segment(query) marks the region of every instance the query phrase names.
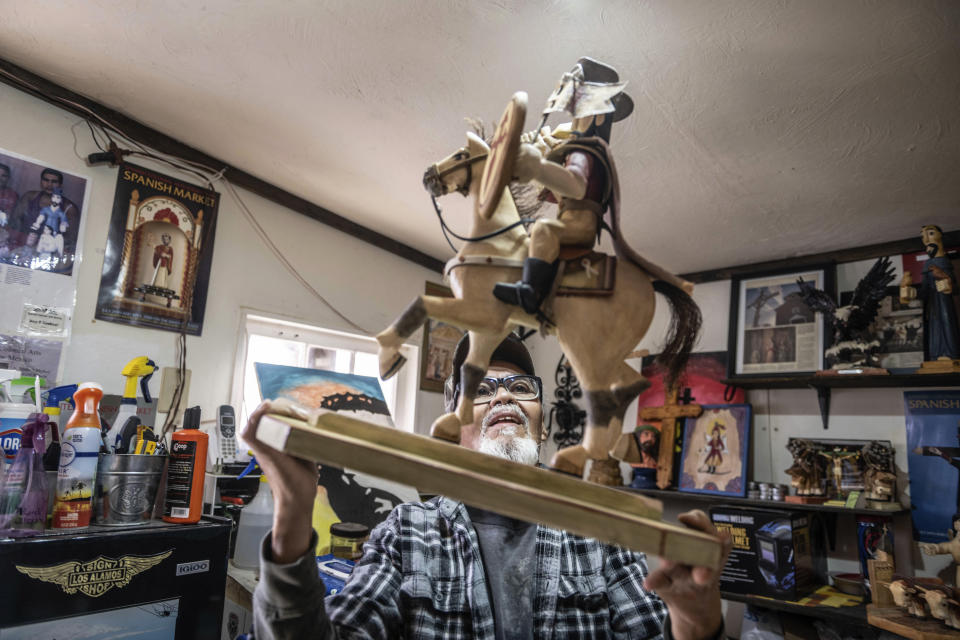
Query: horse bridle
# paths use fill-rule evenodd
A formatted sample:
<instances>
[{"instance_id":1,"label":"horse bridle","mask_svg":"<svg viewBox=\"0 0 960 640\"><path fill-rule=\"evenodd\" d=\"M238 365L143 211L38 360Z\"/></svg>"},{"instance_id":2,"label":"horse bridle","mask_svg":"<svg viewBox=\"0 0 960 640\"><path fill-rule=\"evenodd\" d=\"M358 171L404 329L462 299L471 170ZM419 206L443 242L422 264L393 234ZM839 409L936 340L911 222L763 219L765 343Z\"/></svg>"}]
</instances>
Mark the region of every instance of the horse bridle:
<instances>
[{"instance_id":1,"label":"horse bridle","mask_svg":"<svg viewBox=\"0 0 960 640\"><path fill-rule=\"evenodd\" d=\"M518 226L532 222L534 218L521 218L517 221L498 230L480 236L470 237L460 235L453 231L446 223L443 217L441 208L437 200L437 195L433 189L428 188L433 206L438 217L444 237L451 249L456 253L458 251L451 241L449 236L465 242L480 242L497 236L507 232ZM471 157L468 152L467 157L452 164L441 172L437 170L435 163L425 172L424 181L425 185L428 179L442 185L442 178L462 168L467 168L467 177L463 185L457 188L456 192L467 197L472 180L472 165L477 162L486 158L489 153L484 153ZM438 195L446 195L442 193Z\"/></svg>"}]
</instances>

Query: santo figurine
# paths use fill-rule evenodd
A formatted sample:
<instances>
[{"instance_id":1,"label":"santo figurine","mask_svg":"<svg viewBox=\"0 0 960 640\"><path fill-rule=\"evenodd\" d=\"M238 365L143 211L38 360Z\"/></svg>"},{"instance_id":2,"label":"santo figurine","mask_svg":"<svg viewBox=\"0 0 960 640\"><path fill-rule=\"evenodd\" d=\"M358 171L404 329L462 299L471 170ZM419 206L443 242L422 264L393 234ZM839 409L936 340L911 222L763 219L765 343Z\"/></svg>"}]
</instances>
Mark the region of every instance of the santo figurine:
<instances>
[{"instance_id":1,"label":"santo figurine","mask_svg":"<svg viewBox=\"0 0 960 640\"><path fill-rule=\"evenodd\" d=\"M922 228L921 236L924 248L929 258L924 264L921 284L914 284L909 272L905 273L901 282L900 297L902 304L918 298L924 302L924 361L949 360L960 360L960 329L956 304L957 280L951 261L946 255L943 244L942 231L937 225L927 225Z\"/></svg>"},{"instance_id":2,"label":"santo figurine","mask_svg":"<svg viewBox=\"0 0 960 640\"><path fill-rule=\"evenodd\" d=\"M619 187L609 145L612 124L628 117L633 109L633 102L623 90L626 85L611 66L583 56L570 72L564 74L559 85L549 99L544 114L563 111L573 115L570 136L562 142L552 135L548 127L541 128L535 144L522 143L515 165L515 173L520 182L534 181L543 186L557 199L559 207L557 220L541 218L535 222L530 233L529 255L524 261L521 281L514 283L498 283L493 291L496 298L506 303L521 306L527 313L536 314L550 292L557 273L561 247L580 247L591 250L597 240L604 213L610 211L611 218L618 216ZM617 229L616 220L610 227Z\"/></svg>"}]
</instances>

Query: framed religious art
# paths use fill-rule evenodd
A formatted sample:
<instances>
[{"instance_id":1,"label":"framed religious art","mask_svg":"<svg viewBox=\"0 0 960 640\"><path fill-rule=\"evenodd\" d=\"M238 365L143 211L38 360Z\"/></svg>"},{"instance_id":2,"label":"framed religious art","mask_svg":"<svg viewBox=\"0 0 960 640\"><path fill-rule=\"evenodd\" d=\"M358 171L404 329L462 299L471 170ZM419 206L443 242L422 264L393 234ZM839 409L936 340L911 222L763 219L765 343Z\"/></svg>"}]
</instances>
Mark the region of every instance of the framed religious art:
<instances>
[{"instance_id":1,"label":"framed religious art","mask_svg":"<svg viewBox=\"0 0 960 640\"><path fill-rule=\"evenodd\" d=\"M420 382L420 390L442 392L444 383L452 371L454 350L464 332L455 326L435 320L431 318L424 326L423 333L423 343L421 351ZM425 294L429 296L454 297L449 288L427 281L425 288Z\"/></svg>"},{"instance_id":2,"label":"framed religious art","mask_svg":"<svg viewBox=\"0 0 960 640\"><path fill-rule=\"evenodd\" d=\"M811 373L822 369L827 339L822 316L811 310L800 295L799 278L830 295L835 296L835 271L831 265L745 277L734 277L732 282L729 339L729 377L763 377Z\"/></svg>"},{"instance_id":3,"label":"framed religious art","mask_svg":"<svg viewBox=\"0 0 960 640\"><path fill-rule=\"evenodd\" d=\"M95 318L130 325L182 332L192 335L201 335L211 269L219 194L132 164L120 164L113 211L108 234Z\"/></svg>"},{"instance_id":4,"label":"framed religious art","mask_svg":"<svg viewBox=\"0 0 960 640\"><path fill-rule=\"evenodd\" d=\"M712 494L732 497L746 497L750 444L751 404L719 404L715 405L703 405L701 416L685 419L682 450L678 478L678 491Z\"/></svg>"}]
</instances>

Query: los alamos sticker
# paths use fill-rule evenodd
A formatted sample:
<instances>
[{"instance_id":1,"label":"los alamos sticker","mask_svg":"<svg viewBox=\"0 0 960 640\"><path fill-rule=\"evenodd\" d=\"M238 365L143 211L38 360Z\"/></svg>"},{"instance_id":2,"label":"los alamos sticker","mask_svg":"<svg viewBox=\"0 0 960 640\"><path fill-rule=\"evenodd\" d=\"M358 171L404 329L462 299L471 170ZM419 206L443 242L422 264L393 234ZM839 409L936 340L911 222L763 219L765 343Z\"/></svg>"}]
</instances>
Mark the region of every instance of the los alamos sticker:
<instances>
[{"instance_id":1,"label":"los alamos sticker","mask_svg":"<svg viewBox=\"0 0 960 640\"><path fill-rule=\"evenodd\" d=\"M152 556L126 556L116 559L100 556L88 562L71 561L48 567L31 567L16 565L17 570L31 578L58 585L66 594L72 594L78 591L90 597L102 596L113 588L122 588L128 585L135 576L155 566L171 555L172 550Z\"/></svg>"}]
</instances>

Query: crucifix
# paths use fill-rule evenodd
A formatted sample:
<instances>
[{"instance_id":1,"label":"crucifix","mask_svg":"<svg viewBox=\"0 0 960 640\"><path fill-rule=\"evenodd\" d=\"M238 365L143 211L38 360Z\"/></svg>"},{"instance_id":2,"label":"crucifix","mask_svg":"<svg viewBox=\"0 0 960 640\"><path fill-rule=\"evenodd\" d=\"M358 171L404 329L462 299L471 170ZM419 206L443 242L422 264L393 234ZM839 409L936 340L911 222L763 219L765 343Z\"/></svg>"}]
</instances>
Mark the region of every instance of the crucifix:
<instances>
[{"instance_id":1,"label":"crucifix","mask_svg":"<svg viewBox=\"0 0 960 640\"><path fill-rule=\"evenodd\" d=\"M676 383L665 390L665 401L662 407L645 407L640 410L640 420L659 420L661 424L661 433L657 469L657 485L661 490L670 486L672 477L675 437L677 420L689 417L698 417L702 412L702 407L694 403L689 388L685 388L683 396L678 404L678 389Z\"/></svg>"}]
</instances>

